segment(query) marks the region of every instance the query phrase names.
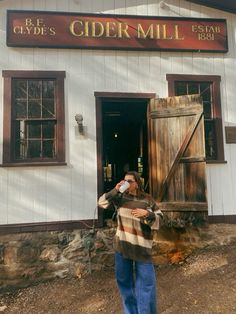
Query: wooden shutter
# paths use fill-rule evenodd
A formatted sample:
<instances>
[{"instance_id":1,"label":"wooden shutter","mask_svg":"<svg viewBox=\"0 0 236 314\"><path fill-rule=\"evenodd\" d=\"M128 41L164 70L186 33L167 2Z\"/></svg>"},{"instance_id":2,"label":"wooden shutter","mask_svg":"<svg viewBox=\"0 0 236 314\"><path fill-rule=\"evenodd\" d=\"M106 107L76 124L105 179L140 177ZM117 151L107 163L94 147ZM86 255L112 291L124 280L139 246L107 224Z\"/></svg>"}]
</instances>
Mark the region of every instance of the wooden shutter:
<instances>
[{"instance_id":1,"label":"wooden shutter","mask_svg":"<svg viewBox=\"0 0 236 314\"><path fill-rule=\"evenodd\" d=\"M151 100L148 109L149 156L149 171L150 191L154 198L159 203L159 207L167 211L177 212L207 212L206 180L205 165L204 123L203 116L203 106L199 95L187 95L185 96L172 97ZM208 216L206 213L202 216Z\"/></svg>"}]
</instances>

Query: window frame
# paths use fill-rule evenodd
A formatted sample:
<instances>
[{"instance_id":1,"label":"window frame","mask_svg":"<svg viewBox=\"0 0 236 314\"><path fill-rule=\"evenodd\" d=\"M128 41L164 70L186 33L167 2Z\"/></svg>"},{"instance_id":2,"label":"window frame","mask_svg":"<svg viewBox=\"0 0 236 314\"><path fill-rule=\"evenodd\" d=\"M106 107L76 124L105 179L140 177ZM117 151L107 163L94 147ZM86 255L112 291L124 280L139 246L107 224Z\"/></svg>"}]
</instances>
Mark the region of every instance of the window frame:
<instances>
[{"instance_id":1,"label":"window frame","mask_svg":"<svg viewBox=\"0 0 236 314\"><path fill-rule=\"evenodd\" d=\"M22 166L49 165L65 165L65 121L64 98L64 85L65 71L19 71L3 70L2 75L4 83L3 106L3 147L2 166ZM12 131L13 119L12 121L13 93L13 79L28 79L26 80L35 79L50 79L55 80L55 91L56 113L56 132L57 136L56 143L56 158L49 159L45 160L35 161L32 159L18 160L14 159L13 153L14 151L14 141Z\"/></svg>"},{"instance_id":2,"label":"window frame","mask_svg":"<svg viewBox=\"0 0 236 314\"><path fill-rule=\"evenodd\" d=\"M212 84L212 102L213 108L212 117L214 121L215 126L216 142L216 151L217 159L211 160L213 159L206 159L206 163L225 163L224 151L223 130L223 125L221 109L221 104L220 87L221 77L217 75L200 75L178 74L167 74L166 79L168 82L168 96L175 96L175 83L180 81L189 82L208 82Z\"/></svg>"}]
</instances>

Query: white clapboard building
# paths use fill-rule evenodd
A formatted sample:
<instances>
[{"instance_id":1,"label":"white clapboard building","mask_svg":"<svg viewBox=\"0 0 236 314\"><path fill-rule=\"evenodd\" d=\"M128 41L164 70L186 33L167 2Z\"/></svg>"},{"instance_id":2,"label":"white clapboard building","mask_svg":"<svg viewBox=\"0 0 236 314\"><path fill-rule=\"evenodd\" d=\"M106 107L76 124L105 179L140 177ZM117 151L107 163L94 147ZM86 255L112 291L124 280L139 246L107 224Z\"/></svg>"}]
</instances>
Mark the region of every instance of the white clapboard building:
<instances>
[{"instance_id":1,"label":"white clapboard building","mask_svg":"<svg viewBox=\"0 0 236 314\"><path fill-rule=\"evenodd\" d=\"M210 222L236 223L236 86L235 82L236 64L236 6L233 1L134 0L0 0L0 122L0 229L0 233L51 230L59 230L84 227L95 219L98 226L102 225L104 216L97 208L97 197L112 187L123 177L126 170L136 170L142 175L146 190L152 193L159 205L164 211L172 213L199 214Z\"/></svg>"}]
</instances>

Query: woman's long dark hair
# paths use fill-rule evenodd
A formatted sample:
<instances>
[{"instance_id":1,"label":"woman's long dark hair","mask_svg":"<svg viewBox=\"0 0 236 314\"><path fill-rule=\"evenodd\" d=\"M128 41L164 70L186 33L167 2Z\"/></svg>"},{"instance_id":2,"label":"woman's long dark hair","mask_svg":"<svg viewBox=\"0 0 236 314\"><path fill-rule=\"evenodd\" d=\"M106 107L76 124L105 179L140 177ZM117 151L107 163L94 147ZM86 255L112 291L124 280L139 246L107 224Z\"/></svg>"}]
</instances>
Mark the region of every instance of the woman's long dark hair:
<instances>
[{"instance_id":1,"label":"woman's long dark hair","mask_svg":"<svg viewBox=\"0 0 236 314\"><path fill-rule=\"evenodd\" d=\"M143 184L139 174L137 173L139 172L133 171L129 171L124 175L129 175L133 176L133 177L137 184L138 185L137 194L138 197L145 197L146 195L146 194L144 190Z\"/></svg>"}]
</instances>

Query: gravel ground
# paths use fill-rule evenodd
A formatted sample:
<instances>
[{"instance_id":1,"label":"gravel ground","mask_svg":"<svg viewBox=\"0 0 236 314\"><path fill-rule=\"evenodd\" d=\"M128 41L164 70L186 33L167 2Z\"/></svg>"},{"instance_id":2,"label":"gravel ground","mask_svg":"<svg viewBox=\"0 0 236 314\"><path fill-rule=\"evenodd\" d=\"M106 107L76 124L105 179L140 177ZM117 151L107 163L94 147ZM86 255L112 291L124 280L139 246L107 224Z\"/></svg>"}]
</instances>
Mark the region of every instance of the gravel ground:
<instances>
[{"instance_id":1,"label":"gravel ground","mask_svg":"<svg viewBox=\"0 0 236 314\"><path fill-rule=\"evenodd\" d=\"M218 314L216 313L229 314L236 313L236 245L220 246L201 250L197 252L180 265L168 265L157 268L158 296L158 300L159 314ZM42 283L32 287L22 289L9 293L0 296L0 312L20 314L42 314L74 313L93 314L97 313L112 314L122 314L122 308L114 277L114 270L110 268L99 272L95 272L83 278L65 279L59 279L46 283Z\"/></svg>"}]
</instances>

